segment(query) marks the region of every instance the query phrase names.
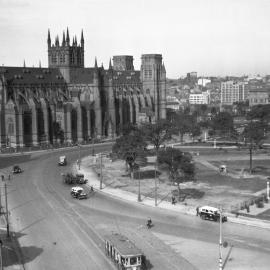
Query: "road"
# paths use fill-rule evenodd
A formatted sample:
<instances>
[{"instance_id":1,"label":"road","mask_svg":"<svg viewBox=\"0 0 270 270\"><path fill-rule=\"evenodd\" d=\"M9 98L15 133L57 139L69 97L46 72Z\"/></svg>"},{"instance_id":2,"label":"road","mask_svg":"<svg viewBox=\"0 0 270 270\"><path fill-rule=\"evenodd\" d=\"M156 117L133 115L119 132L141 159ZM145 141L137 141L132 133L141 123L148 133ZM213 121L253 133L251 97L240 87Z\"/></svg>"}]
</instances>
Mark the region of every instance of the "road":
<instances>
[{"instance_id":1,"label":"road","mask_svg":"<svg viewBox=\"0 0 270 270\"><path fill-rule=\"evenodd\" d=\"M70 187L62 184L61 173L68 171L69 167L57 167L59 154L66 154L69 165L78 159L78 149L72 150L42 154L40 153L19 157L15 160L24 170L23 174L15 175L8 185L8 196L11 221L11 229L15 231L18 237L25 269L64 269L68 270L75 269L115 269L113 264L104 255L103 236L113 231L123 233L135 242L137 246L143 250L151 265L150 269L218 269L218 250L219 228L217 223L201 220L193 216L181 215L158 209L128 202L107 196L97 191L87 200L74 200L69 193ZM223 227L224 240L229 243L229 247L223 250L224 269L269 269L270 261L270 231L241 225L225 223ZM9 171L5 166L14 163L14 158L1 160L1 171ZM148 216L152 218L155 226L150 230L146 229L145 223ZM80 151L82 156L92 153L89 149L84 148ZM103 146L95 152L102 150Z\"/></svg>"}]
</instances>

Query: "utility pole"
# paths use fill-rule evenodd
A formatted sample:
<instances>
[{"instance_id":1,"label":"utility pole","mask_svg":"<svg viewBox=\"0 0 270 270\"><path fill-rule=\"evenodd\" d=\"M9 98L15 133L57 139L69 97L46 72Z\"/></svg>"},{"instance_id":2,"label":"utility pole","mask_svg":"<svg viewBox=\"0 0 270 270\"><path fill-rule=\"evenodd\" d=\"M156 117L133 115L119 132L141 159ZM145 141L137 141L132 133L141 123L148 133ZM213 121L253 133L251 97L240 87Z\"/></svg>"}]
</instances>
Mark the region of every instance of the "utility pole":
<instances>
[{"instance_id":1,"label":"utility pole","mask_svg":"<svg viewBox=\"0 0 270 270\"><path fill-rule=\"evenodd\" d=\"M6 215L7 229L7 237L9 237L9 219L8 215L9 215L8 211L8 207L7 192L7 186L6 181L4 186L5 188L5 195L6 209Z\"/></svg>"},{"instance_id":2,"label":"utility pole","mask_svg":"<svg viewBox=\"0 0 270 270\"><path fill-rule=\"evenodd\" d=\"M267 181L267 198L269 201L269 194L270 196L269 191L269 181Z\"/></svg>"},{"instance_id":3,"label":"utility pole","mask_svg":"<svg viewBox=\"0 0 270 270\"><path fill-rule=\"evenodd\" d=\"M1 190L2 192L1 188L1 184L0 187L0 217L2 213L2 197Z\"/></svg>"},{"instance_id":4,"label":"utility pole","mask_svg":"<svg viewBox=\"0 0 270 270\"><path fill-rule=\"evenodd\" d=\"M138 189L138 202L141 202L141 198L140 185L140 166L138 170L139 176Z\"/></svg>"},{"instance_id":5,"label":"utility pole","mask_svg":"<svg viewBox=\"0 0 270 270\"><path fill-rule=\"evenodd\" d=\"M78 166L79 170L80 170L81 156L81 146L79 143L78 148L79 146L79 153Z\"/></svg>"},{"instance_id":6,"label":"utility pole","mask_svg":"<svg viewBox=\"0 0 270 270\"><path fill-rule=\"evenodd\" d=\"M157 167L157 158L158 154L156 149L156 154L155 169L155 206L157 206L157 171L156 173Z\"/></svg>"},{"instance_id":7,"label":"utility pole","mask_svg":"<svg viewBox=\"0 0 270 270\"><path fill-rule=\"evenodd\" d=\"M102 153L100 153L100 189L102 189L102 182L103 178L102 165Z\"/></svg>"},{"instance_id":8,"label":"utility pole","mask_svg":"<svg viewBox=\"0 0 270 270\"><path fill-rule=\"evenodd\" d=\"M223 269L222 254L222 249L221 251L222 245L222 209L220 206L220 217L219 219L220 223L219 221L220 228L219 243L219 270L222 270Z\"/></svg>"}]
</instances>

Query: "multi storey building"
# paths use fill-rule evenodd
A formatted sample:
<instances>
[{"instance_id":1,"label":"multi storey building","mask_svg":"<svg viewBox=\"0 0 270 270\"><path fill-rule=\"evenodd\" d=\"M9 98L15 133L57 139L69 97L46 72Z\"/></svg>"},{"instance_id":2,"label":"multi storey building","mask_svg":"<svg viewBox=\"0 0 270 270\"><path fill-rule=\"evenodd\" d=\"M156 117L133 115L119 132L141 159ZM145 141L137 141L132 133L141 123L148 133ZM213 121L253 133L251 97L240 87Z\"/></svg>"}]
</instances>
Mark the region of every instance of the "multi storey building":
<instances>
[{"instance_id":1,"label":"multi storey building","mask_svg":"<svg viewBox=\"0 0 270 270\"><path fill-rule=\"evenodd\" d=\"M209 91L204 91L206 92L196 93L191 93L189 96L189 103L192 104L209 104L210 99L210 95Z\"/></svg>"},{"instance_id":2,"label":"multi storey building","mask_svg":"<svg viewBox=\"0 0 270 270\"><path fill-rule=\"evenodd\" d=\"M96 59L94 67L84 68L84 37L82 31L80 45L75 35L71 43L68 29L63 35L61 44L58 35L52 45L49 31L47 40L48 50L48 68L10 67L4 66L0 67L0 146L6 146L19 147L54 143L59 133L62 134L61 142L83 142L95 137L113 137L120 134L123 126L128 123L138 123L141 112L150 111L146 118L149 121L155 121L166 117L166 73L161 54L144 54L141 58L141 70L134 70L132 56L122 55L113 57L113 64L109 60L109 67L106 71L103 66L98 67Z\"/></svg>"},{"instance_id":3,"label":"multi storey building","mask_svg":"<svg viewBox=\"0 0 270 270\"><path fill-rule=\"evenodd\" d=\"M248 99L248 92L245 86L245 83L243 82L228 81L224 82L221 82L221 105L231 105L235 102L239 102L244 101Z\"/></svg>"},{"instance_id":4,"label":"multi storey building","mask_svg":"<svg viewBox=\"0 0 270 270\"><path fill-rule=\"evenodd\" d=\"M268 82L263 82L262 80L252 79L253 80L249 80L248 85L247 84L249 91L249 98L248 96L249 102L249 106L253 106L261 104L262 105L269 104L269 100L270 86L266 83Z\"/></svg>"}]
</instances>

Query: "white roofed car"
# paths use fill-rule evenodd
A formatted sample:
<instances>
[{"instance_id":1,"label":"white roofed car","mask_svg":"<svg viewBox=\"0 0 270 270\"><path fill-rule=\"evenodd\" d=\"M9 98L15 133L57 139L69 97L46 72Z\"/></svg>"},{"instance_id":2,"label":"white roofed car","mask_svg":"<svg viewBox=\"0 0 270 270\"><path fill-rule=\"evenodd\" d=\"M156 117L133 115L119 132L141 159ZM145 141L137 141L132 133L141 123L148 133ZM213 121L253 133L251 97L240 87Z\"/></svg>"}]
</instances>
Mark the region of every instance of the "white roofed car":
<instances>
[{"instance_id":1,"label":"white roofed car","mask_svg":"<svg viewBox=\"0 0 270 270\"><path fill-rule=\"evenodd\" d=\"M66 156L60 156L59 159L58 165L60 166L64 166L68 163L67 162Z\"/></svg>"},{"instance_id":2,"label":"white roofed car","mask_svg":"<svg viewBox=\"0 0 270 270\"><path fill-rule=\"evenodd\" d=\"M73 187L71 189L71 193L72 197L79 199L85 199L87 198L87 194L85 193L83 188L78 186Z\"/></svg>"},{"instance_id":3,"label":"white roofed car","mask_svg":"<svg viewBox=\"0 0 270 270\"><path fill-rule=\"evenodd\" d=\"M217 208L210 206L203 206L198 208L198 214L202 219L206 219L210 220L219 221L220 219L220 210ZM222 222L223 222L227 221L227 217L223 215L222 216Z\"/></svg>"},{"instance_id":4,"label":"white roofed car","mask_svg":"<svg viewBox=\"0 0 270 270\"><path fill-rule=\"evenodd\" d=\"M83 190L83 188L78 186L73 187L71 189L71 193L77 192L76 193L84 191Z\"/></svg>"}]
</instances>

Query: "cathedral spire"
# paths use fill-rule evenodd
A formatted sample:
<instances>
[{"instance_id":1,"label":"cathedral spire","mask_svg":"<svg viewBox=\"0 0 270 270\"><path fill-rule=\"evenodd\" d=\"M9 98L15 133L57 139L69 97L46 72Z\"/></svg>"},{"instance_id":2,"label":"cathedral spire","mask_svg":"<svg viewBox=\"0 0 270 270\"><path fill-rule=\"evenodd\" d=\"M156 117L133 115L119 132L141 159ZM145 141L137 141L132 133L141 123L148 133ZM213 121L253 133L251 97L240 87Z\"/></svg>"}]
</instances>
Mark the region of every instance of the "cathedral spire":
<instances>
[{"instance_id":1,"label":"cathedral spire","mask_svg":"<svg viewBox=\"0 0 270 270\"><path fill-rule=\"evenodd\" d=\"M65 32L63 31L62 45L63 46L65 46L66 42L65 37Z\"/></svg>"},{"instance_id":2,"label":"cathedral spire","mask_svg":"<svg viewBox=\"0 0 270 270\"><path fill-rule=\"evenodd\" d=\"M109 64L109 70L113 69L112 68L111 58L110 57Z\"/></svg>"},{"instance_id":3,"label":"cathedral spire","mask_svg":"<svg viewBox=\"0 0 270 270\"><path fill-rule=\"evenodd\" d=\"M59 38L57 34L55 41L55 46L59 46Z\"/></svg>"},{"instance_id":4,"label":"cathedral spire","mask_svg":"<svg viewBox=\"0 0 270 270\"><path fill-rule=\"evenodd\" d=\"M39 59L39 68L41 68L41 61Z\"/></svg>"},{"instance_id":5,"label":"cathedral spire","mask_svg":"<svg viewBox=\"0 0 270 270\"><path fill-rule=\"evenodd\" d=\"M24 58L23 66L25 69L26 65L25 60Z\"/></svg>"},{"instance_id":6,"label":"cathedral spire","mask_svg":"<svg viewBox=\"0 0 270 270\"><path fill-rule=\"evenodd\" d=\"M75 34L75 46L77 46L77 38Z\"/></svg>"},{"instance_id":7,"label":"cathedral spire","mask_svg":"<svg viewBox=\"0 0 270 270\"><path fill-rule=\"evenodd\" d=\"M51 45L51 39L50 35L50 31L48 28L48 35L47 42L49 48Z\"/></svg>"},{"instance_id":8,"label":"cathedral spire","mask_svg":"<svg viewBox=\"0 0 270 270\"><path fill-rule=\"evenodd\" d=\"M70 44L69 31L67 26L66 39L66 43L69 47Z\"/></svg>"},{"instance_id":9,"label":"cathedral spire","mask_svg":"<svg viewBox=\"0 0 270 270\"><path fill-rule=\"evenodd\" d=\"M81 32L81 45L83 48L84 44L84 40L83 29Z\"/></svg>"},{"instance_id":10,"label":"cathedral spire","mask_svg":"<svg viewBox=\"0 0 270 270\"><path fill-rule=\"evenodd\" d=\"M95 56L95 66L93 67L98 68L97 62L97 58Z\"/></svg>"}]
</instances>

